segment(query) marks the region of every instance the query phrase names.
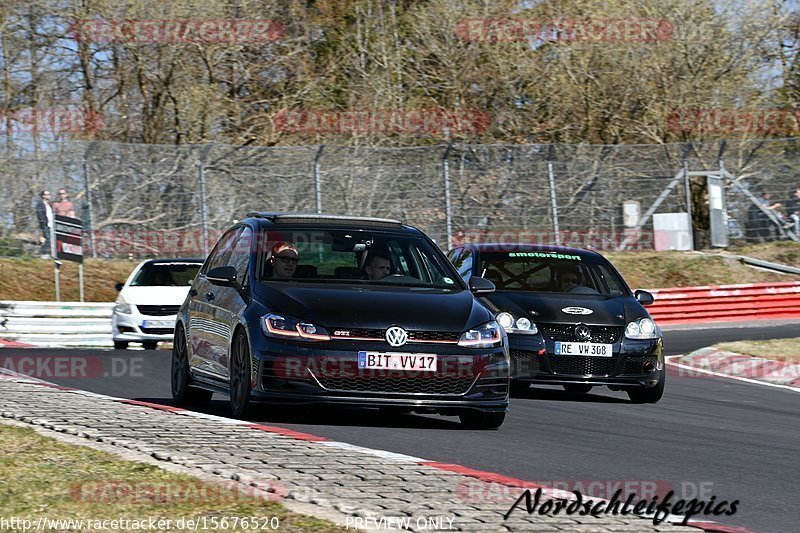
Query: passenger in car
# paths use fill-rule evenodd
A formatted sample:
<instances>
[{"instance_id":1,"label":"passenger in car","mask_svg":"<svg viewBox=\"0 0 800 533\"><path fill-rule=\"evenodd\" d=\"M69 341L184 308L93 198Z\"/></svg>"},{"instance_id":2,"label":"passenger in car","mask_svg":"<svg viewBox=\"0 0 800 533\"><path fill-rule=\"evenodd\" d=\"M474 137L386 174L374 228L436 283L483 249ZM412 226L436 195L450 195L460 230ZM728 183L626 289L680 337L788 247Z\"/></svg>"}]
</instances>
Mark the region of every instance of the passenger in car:
<instances>
[{"instance_id":1,"label":"passenger in car","mask_svg":"<svg viewBox=\"0 0 800 533\"><path fill-rule=\"evenodd\" d=\"M371 280L379 280L391 274L391 262L388 252L384 250L371 250L365 266L365 271L370 281Z\"/></svg>"},{"instance_id":2,"label":"passenger in car","mask_svg":"<svg viewBox=\"0 0 800 533\"><path fill-rule=\"evenodd\" d=\"M295 245L284 241L275 243L271 251L270 264L272 267L273 273L272 277L280 279L288 279L294 276L299 260L299 254Z\"/></svg>"}]
</instances>

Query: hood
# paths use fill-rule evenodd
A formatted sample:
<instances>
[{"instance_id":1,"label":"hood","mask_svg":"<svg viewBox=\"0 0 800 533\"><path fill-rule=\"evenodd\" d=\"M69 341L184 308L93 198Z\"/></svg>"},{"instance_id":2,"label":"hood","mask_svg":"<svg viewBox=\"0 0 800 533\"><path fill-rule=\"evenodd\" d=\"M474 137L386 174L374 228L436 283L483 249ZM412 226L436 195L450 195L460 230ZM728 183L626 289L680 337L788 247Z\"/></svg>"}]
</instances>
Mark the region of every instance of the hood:
<instances>
[{"instance_id":1,"label":"hood","mask_svg":"<svg viewBox=\"0 0 800 533\"><path fill-rule=\"evenodd\" d=\"M625 326L629 321L648 315L634 298L617 296L552 294L515 291L498 291L483 298L494 312L506 311L519 316L524 315L532 318L533 322L554 323L585 323L591 325L602 325ZM580 307L591 310L592 314L570 314L562 310L569 307ZM531 312L535 310L536 314L532 316Z\"/></svg>"},{"instance_id":2,"label":"hood","mask_svg":"<svg viewBox=\"0 0 800 533\"><path fill-rule=\"evenodd\" d=\"M263 283L256 284L255 293L267 308L326 327L357 328L386 328L396 324L408 330L462 332L492 319L492 315L477 302L470 291L425 288L360 286L344 285L281 283Z\"/></svg>"},{"instance_id":3,"label":"hood","mask_svg":"<svg viewBox=\"0 0 800 533\"><path fill-rule=\"evenodd\" d=\"M124 288L121 293L126 302L137 305L182 305L187 296L190 286L128 286Z\"/></svg>"}]
</instances>

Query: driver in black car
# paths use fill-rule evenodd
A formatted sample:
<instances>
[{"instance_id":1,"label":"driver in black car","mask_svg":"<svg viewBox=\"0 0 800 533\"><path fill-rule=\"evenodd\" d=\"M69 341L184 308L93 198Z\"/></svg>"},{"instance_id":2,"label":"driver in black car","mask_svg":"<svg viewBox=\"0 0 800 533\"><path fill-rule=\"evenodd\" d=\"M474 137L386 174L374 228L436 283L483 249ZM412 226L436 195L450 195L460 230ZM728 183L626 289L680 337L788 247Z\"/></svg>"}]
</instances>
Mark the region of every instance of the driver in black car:
<instances>
[{"instance_id":1,"label":"driver in black car","mask_svg":"<svg viewBox=\"0 0 800 533\"><path fill-rule=\"evenodd\" d=\"M381 250L371 250L368 259L364 269L368 277L368 279L372 281L381 279L391 274L391 264L388 252Z\"/></svg>"},{"instance_id":2,"label":"driver in black car","mask_svg":"<svg viewBox=\"0 0 800 533\"><path fill-rule=\"evenodd\" d=\"M564 292L568 292L573 288L578 286L581 278L581 275L577 267L570 266L564 266L559 269L556 275L557 277L558 289Z\"/></svg>"}]
</instances>

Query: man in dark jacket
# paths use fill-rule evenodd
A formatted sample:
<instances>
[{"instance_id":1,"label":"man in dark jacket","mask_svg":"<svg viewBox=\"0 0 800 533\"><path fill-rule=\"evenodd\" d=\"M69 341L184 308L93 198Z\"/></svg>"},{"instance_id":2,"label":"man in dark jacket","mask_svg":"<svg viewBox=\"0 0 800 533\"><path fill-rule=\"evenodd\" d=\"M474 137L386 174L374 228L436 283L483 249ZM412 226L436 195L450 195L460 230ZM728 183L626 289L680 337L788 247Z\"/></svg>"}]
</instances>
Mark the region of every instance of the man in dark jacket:
<instances>
[{"instance_id":1,"label":"man in dark jacket","mask_svg":"<svg viewBox=\"0 0 800 533\"><path fill-rule=\"evenodd\" d=\"M50 241L51 229L53 222L53 213L50 204L50 195L49 191L45 190L40 193L41 200L37 205L36 211L40 229L42 234L39 239L42 246L42 258L48 258L51 256L51 246Z\"/></svg>"},{"instance_id":2,"label":"man in dark jacket","mask_svg":"<svg viewBox=\"0 0 800 533\"><path fill-rule=\"evenodd\" d=\"M800 236L800 186L791 195L787 202L786 211L788 219L792 224L790 228L796 235Z\"/></svg>"}]
</instances>

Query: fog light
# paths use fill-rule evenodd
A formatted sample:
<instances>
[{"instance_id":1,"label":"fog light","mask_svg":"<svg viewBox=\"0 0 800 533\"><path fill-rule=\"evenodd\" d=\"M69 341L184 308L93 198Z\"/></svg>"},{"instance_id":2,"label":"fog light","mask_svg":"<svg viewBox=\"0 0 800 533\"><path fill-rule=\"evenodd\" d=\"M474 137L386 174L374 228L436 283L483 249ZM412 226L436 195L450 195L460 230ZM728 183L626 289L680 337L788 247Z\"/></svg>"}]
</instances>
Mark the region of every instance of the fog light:
<instances>
[{"instance_id":1,"label":"fog light","mask_svg":"<svg viewBox=\"0 0 800 533\"><path fill-rule=\"evenodd\" d=\"M646 361L643 367L646 372L651 372L655 369L655 365L653 361Z\"/></svg>"}]
</instances>

